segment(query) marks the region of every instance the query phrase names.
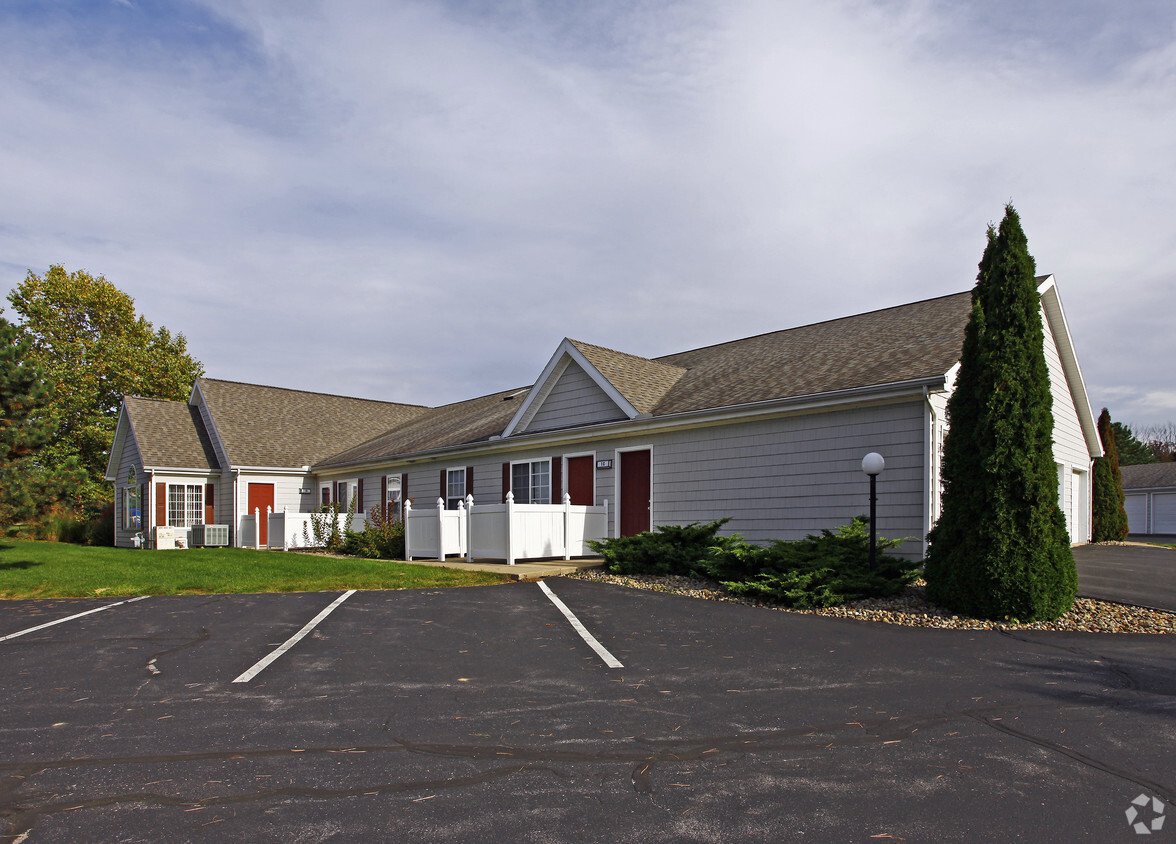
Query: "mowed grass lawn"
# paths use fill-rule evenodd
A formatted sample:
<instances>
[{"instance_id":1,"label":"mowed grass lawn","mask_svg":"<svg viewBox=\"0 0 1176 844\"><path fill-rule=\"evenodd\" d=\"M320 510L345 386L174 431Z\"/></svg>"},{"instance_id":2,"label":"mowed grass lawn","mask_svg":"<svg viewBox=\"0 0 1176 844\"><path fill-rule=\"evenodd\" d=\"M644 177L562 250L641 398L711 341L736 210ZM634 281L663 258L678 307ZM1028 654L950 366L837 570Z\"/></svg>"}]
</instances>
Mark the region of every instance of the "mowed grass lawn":
<instances>
[{"instance_id":1,"label":"mowed grass lawn","mask_svg":"<svg viewBox=\"0 0 1176 844\"><path fill-rule=\"evenodd\" d=\"M61 543L0 540L0 598L9 599L268 592L329 591L352 589L402 589L494 584L508 581L504 575L430 567L388 561L329 557L315 554L228 548L208 548L162 551L80 546Z\"/></svg>"}]
</instances>

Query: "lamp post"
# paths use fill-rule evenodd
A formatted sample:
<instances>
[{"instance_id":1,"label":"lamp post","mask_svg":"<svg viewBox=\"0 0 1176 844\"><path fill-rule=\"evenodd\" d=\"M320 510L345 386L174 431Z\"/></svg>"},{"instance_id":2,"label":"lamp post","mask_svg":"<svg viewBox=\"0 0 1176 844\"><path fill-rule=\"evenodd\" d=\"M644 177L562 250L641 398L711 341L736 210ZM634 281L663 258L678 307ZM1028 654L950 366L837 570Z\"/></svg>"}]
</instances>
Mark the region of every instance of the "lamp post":
<instances>
[{"instance_id":1,"label":"lamp post","mask_svg":"<svg viewBox=\"0 0 1176 844\"><path fill-rule=\"evenodd\" d=\"M884 458L876 452L870 452L862 459L862 471L870 477L870 541L869 564L870 571L874 573L876 566L876 478L883 471L885 464Z\"/></svg>"}]
</instances>

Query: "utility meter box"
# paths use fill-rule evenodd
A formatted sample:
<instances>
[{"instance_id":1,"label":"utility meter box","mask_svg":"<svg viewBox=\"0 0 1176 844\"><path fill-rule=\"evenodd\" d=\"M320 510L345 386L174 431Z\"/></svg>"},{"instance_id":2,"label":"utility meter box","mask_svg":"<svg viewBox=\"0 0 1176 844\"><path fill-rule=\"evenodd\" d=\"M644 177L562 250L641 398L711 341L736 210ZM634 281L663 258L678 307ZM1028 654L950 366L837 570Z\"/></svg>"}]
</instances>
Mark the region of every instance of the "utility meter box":
<instances>
[{"instance_id":1,"label":"utility meter box","mask_svg":"<svg viewBox=\"0 0 1176 844\"><path fill-rule=\"evenodd\" d=\"M171 526L157 526L153 528L153 541L155 549L160 550L176 549L176 538L184 529Z\"/></svg>"}]
</instances>

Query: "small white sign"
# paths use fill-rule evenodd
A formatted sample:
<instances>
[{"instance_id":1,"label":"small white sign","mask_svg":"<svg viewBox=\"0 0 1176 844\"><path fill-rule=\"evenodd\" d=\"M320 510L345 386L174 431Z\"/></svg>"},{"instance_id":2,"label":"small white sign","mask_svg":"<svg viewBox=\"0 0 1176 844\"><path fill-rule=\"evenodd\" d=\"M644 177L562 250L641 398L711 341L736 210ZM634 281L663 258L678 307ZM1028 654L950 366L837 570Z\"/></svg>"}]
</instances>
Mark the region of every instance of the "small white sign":
<instances>
[{"instance_id":1,"label":"small white sign","mask_svg":"<svg viewBox=\"0 0 1176 844\"><path fill-rule=\"evenodd\" d=\"M612 459L601 459L596 461L596 469L611 469L613 465Z\"/></svg>"}]
</instances>

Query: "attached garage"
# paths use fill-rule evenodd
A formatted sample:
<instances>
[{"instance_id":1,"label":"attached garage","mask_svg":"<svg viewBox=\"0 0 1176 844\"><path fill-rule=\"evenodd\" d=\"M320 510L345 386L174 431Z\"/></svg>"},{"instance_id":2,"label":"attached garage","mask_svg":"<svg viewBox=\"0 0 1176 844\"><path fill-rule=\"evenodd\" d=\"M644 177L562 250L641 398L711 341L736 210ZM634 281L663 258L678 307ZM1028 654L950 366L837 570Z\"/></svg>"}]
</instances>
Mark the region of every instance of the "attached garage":
<instances>
[{"instance_id":1,"label":"attached garage","mask_svg":"<svg viewBox=\"0 0 1176 844\"><path fill-rule=\"evenodd\" d=\"M1125 501L1130 533L1137 536L1176 535L1176 463L1162 463L1121 467Z\"/></svg>"}]
</instances>

